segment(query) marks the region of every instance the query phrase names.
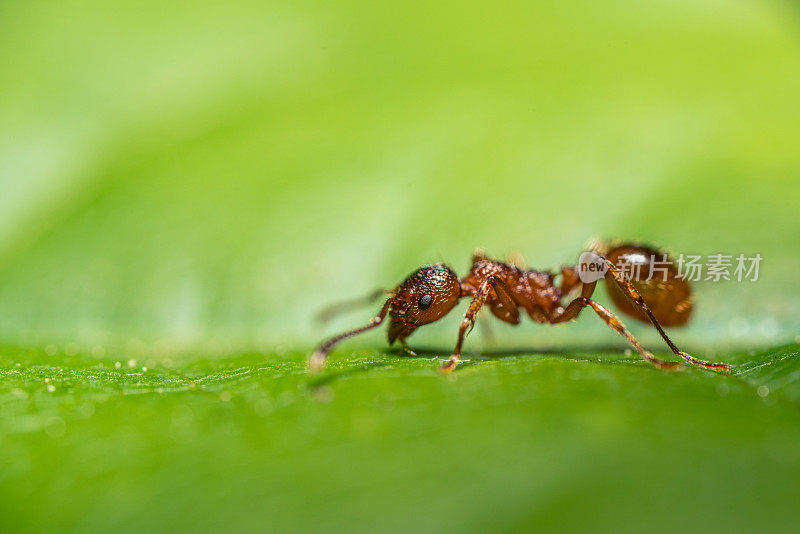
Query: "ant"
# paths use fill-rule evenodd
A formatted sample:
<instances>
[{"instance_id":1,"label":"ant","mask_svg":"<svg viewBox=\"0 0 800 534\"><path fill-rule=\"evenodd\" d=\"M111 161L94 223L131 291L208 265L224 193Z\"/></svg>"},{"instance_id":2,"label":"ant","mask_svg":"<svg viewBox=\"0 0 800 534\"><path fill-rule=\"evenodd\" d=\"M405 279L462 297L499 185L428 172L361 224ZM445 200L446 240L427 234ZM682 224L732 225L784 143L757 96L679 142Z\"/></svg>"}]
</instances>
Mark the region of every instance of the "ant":
<instances>
[{"instance_id":1,"label":"ant","mask_svg":"<svg viewBox=\"0 0 800 534\"><path fill-rule=\"evenodd\" d=\"M378 314L365 326L338 335L324 342L309 358L308 364L311 371L323 369L329 353L339 342L377 327L389 316L388 341L392 345L396 340L407 353L414 355L405 341L417 328L442 318L454 308L461 298L472 298L459 329L456 346L448 361L441 366L440 372L451 373L458 364L464 340L474 327L478 311L486 304L495 317L513 325L521 323L520 308L535 322L555 325L573 320L588 306L610 327L625 337L642 358L659 368L669 370L683 370L682 363L658 359L643 347L609 309L591 298L599 278L604 279L610 298L622 313L653 325L674 354L693 364L730 373L730 365L704 361L679 350L661 327L685 325L692 313L693 301L688 281L681 277L672 260L668 255L651 247L632 243L609 245L597 242L591 247L592 261L601 268L596 277L583 276L587 271L582 254L580 266L563 266L560 273L524 269L518 260L507 263L489 258L480 249L473 254L471 270L462 280L447 266L441 263L423 266L411 274L391 291L385 291L389 295ZM579 289L581 294L565 303L564 298ZM629 273L622 273L624 265L638 266ZM371 295L368 299L376 299L384 290ZM652 275L659 264L660 275ZM333 311L327 310L323 315L330 316ZM556 286L555 279L560 275L560 283ZM352 301L343 307L352 307Z\"/></svg>"}]
</instances>

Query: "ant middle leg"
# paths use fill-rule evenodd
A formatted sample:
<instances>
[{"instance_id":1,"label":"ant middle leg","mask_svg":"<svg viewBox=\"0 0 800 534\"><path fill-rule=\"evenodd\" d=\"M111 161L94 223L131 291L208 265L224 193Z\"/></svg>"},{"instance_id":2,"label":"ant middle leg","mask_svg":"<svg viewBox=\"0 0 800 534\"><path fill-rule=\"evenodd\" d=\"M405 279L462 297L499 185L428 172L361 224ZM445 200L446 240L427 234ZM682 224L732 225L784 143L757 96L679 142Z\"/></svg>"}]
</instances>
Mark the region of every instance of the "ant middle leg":
<instances>
[{"instance_id":1,"label":"ant middle leg","mask_svg":"<svg viewBox=\"0 0 800 534\"><path fill-rule=\"evenodd\" d=\"M471 331L474 327L477 315L483 305L484 305L489 294L490 289L494 289L495 294L503 306L508 309L509 322L519 322L519 313L517 308L510 296L510 291L505 283L498 277L493 275L487 277L479 288L468 308L460 327L457 343L453 353L447 362L441 366L440 371L444 373L450 373L457 365L460 357L464 339Z\"/></svg>"}]
</instances>

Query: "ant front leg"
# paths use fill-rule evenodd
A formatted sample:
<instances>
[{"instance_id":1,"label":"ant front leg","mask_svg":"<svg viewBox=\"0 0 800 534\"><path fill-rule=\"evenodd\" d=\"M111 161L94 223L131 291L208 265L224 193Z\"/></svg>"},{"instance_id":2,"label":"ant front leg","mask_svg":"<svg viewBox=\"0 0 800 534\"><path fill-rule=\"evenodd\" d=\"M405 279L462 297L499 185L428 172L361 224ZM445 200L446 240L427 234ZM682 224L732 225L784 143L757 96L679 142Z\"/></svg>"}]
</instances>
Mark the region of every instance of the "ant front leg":
<instances>
[{"instance_id":1,"label":"ant front leg","mask_svg":"<svg viewBox=\"0 0 800 534\"><path fill-rule=\"evenodd\" d=\"M710 362L696 358L684 352L680 351L667 335L652 312L647 305L641 295L629 280L621 274L615 265L611 261L605 260L608 267L608 273L612 278L616 284L629 299L638 307L642 310L667 344L675 355L689 362L708 369L718 369L726 373L730 373L730 366L726 364Z\"/></svg>"},{"instance_id":2,"label":"ant front leg","mask_svg":"<svg viewBox=\"0 0 800 534\"><path fill-rule=\"evenodd\" d=\"M440 371L444 373L449 373L453 371L457 365L460 358L463 343L464 339L474 327L477 315L481 308L485 303L489 293L490 289L494 289L496 295L502 304L509 309L509 314L512 320L518 320L519 314L518 310L510 296L510 291L504 282L499 278L493 275L486 278L479 288L468 308L460 327L457 343L453 353L447 362L441 366Z\"/></svg>"},{"instance_id":3,"label":"ant front leg","mask_svg":"<svg viewBox=\"0 0 800 534\"><path fill-rule=\"evenodd\" d=\"M409 356L416 357L417 355L408 345L405 339L406 338L399 338L398 341L400 344L402 348Z\"/></svg>"}]
</instances>

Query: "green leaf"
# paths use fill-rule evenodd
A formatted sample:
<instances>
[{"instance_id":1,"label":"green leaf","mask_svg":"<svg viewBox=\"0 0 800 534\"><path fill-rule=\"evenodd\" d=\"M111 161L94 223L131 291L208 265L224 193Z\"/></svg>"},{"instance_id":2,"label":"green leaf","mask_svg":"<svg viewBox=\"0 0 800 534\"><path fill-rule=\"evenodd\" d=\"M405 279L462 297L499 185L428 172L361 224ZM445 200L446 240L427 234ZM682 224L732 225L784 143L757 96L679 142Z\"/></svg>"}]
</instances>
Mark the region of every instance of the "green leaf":
<instances>
[{"instance_id":1,"label":"green leaf","mask_svg":"<svg viewBox=\"0 0 800 534\"><path fill-rule=\"evenodd\" d=\"M303 352L149 363L5 349L0 360L0 437L4 524L42 530L54 525L75 530L144 529L296 530L328 527L361 530L511 530L548 527L569 530L629 531L791 530L795 523L796 482L800 473L799 387L800 345L752 354L730 354L734 370L730 376L696 369L675 373L660 371L640 359L611 351L521 352L498 357L467 355L465 364L448 378L435 371L444 355L412 358L377 351L338 351L321 376L305 373Z\"/></svg>"}]
</instances>

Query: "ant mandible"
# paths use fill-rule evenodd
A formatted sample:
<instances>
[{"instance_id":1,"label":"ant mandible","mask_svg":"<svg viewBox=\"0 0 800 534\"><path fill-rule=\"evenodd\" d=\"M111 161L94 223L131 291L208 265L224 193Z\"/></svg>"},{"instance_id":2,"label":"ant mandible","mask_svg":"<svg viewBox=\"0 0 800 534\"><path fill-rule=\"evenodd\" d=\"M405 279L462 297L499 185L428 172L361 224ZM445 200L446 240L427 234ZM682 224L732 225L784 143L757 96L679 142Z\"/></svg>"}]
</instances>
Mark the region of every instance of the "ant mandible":
<instances>
[{"instance_id":1,"label":"ant mandible","mask_svg":"<svg viewBox=\"0 0 800 534\"><path fill-rule=\"evenodd\" d=\"M450 373L458 364L464 340L474 326L479 311L485 304L497 318L513 325L521 323L520 308L535 322L555 325L573 320L588 306L610 327L625 337L641 357L661 369L678 370L683 368L681 363L661 360L655 357L640 344L613 313L592 298L598 278L603 278L612 301L624 314L653 325L674 354L691 363L705 368L730 372L730 365L704 361L679 350L661 327L685 325L691 314L693 303L689 282L681 277L669 256L650 247L632 243L609 245L596 243L592 249L606 272L593 281L582 281L580 267L566 266L561 268L559 285L555 283L556 273L524 269L517 265L490 259L480 250L473 255L472 266L466 277L461 279L446 265L440 263L422 266L391 291L380 311L367 325L338 335L324 342L309 358L308 364L311 371L317 371L324 367L329 352L341 341L380 326L389 315L388 341L391 345L397 340L405 351L413 355L405 340L419 327L442 318L454 308L461 298L473 297L459 329L457 343L449 360L441 366L440 371ZM628 261L639 267L624 275L620 266ZM562 300L580 287L580 295L565 304ZM659 262L661 274L652 276L657 256L664 258Z\"/></svg>"}]
</instances>

